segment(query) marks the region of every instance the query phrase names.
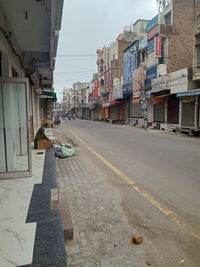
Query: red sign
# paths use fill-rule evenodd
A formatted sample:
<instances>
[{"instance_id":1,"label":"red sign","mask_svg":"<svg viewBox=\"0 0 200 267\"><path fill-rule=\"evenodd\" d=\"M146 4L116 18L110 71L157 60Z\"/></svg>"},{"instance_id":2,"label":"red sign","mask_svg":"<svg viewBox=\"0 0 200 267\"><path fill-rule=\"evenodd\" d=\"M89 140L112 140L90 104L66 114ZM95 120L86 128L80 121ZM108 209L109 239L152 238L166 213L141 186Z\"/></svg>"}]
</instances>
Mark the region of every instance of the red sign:
<instances>
[{"instance_id":1,"label":"red sign","mask_svg":"<svg viewBox=\"0 0 200 267\"><path fill-rule=\"evenodd\" d=\"M95 78L93 81L93 95L94 97L98 97L99 95L98 96L99 92L98 93L99 89L98 91L99 88L99 83L98 78Z\"/></svg>"},{"instance_id":2,"label":"red sign","mask_svg":"<svg viewBox=\"0 0 200 267\"><path fill-rule=\"evenodd\" d=\"M158 36L154 38L154 43L155 41L154 46L154 57L161 57L162 55L162 38L159 36Z\"/></svg>"}]
</instances>

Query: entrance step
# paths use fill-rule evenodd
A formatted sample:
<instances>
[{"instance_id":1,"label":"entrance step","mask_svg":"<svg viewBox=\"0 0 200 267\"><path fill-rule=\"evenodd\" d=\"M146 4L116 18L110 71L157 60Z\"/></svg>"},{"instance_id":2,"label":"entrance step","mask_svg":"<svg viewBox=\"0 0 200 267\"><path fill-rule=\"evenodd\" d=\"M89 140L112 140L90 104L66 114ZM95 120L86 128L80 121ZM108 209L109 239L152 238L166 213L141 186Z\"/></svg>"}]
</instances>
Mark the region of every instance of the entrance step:
<instances>
[{"instance_id":1,"label":"entrance step","mask_svg":"<svg viewBox=\"0 0 200 267\"><path fill-rule=\"evenodd\" d=\"M64 239L73 239L73 228L72 221L71 217L70 210L67 199L65 198L61 198L58 200L52 200L51 203L51 209L54 210L60 210L61 214L62 228L63 226Z\"/></svg>"}]
</instances>

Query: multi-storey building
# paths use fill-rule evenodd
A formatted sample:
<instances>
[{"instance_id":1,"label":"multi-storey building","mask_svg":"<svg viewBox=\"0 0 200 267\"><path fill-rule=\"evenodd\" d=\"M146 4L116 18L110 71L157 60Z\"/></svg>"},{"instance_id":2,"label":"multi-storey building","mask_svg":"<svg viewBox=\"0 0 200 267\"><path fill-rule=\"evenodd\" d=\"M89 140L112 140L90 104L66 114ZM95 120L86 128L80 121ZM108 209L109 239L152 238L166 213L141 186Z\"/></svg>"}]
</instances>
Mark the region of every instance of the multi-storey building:
<instances>
[{"instance_id":1,"label":"multi-storey building","mask_svg":"<svg viewBox=\"0 0 200 267\"><path fill-rule=\"evenodd\" d=\"M101 111L100 118L104 119L108 119L113 121L120 120L125 120L124 111L124 102L122 101L122 97L120 93L120 89L122 92L122 88L123 66L124 57L123 59L123 51L127 46L131 44L134 39L137 36L136 27L132 29L129 29L129 31L125 30L119 35L117 39L112 45L108 47L104 47L102 50L98 48L97 52L98 60L97 58L98 72L99 86L102 97L102 107Z\"/></svg>"},{"instance_id":2,"label":"multi-storey building","mask_svg":"<svg viewBox=\"0 0 200 267\"><path fill-rule=\"evenodd\" d=\"M140 59L139 47L141 38L144 38L146 26L149 21L150 20L142 20L140 19L135 22L134 26L134 30L135 34L133 42L123 51L124 53L123 75L123 96L125 104L125 118L129 120L129 121L135 118L139 118L142 116L141 113L140 103L132 102L133 94L133 82L138 83L139 86L142 83L139 81L137 81L137 79L133 77L133 71L137 69L140 65L143 59L141 58ZM144 54L145 53L141 53L141 57Z\"/></svg>"},{"instance_id":3,"label":"multi-storey building","mask_svg":"<svg viewBox=\"0 0 200 267\"><path fill-rule=\"evenodd\" d=\"M149 101L149 106L153 105L153 109L150 107L151 113L149 117L153 118L153 121L159 123L161 128L166 128L170 125L177 127L196 127L197 122L195 112L195 104L197 100L195 97L187 98L185 96L194 94L187 91L196 89L198 85L192 81L193 49L193 35L194 19L200 6L200 2L187 0L182 1L178 0L172 0L170 1L160 1L159 12L157 16L155 17L148 23L146 28L147 34L148 59L146 69L146 88L151 89L151 101Z\"/></svg>"}]
</instances>

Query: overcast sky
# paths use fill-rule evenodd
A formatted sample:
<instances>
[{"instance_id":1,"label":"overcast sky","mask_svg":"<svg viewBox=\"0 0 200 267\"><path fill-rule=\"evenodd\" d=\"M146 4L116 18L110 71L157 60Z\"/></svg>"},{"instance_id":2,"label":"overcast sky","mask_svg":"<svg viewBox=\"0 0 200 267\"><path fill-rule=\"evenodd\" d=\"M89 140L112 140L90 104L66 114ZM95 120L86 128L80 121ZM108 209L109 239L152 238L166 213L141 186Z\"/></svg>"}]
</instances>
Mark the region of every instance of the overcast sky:
<instances>
[{"instance_id":1,"label":"overcast sky","mask_svg":"<svg viewBox=\"0 0 200 267\"><path fill-rule=\"evenodd\" d=\"M64 0L64 5L62 22L62 26L59 39L54 78L54 88L57 93L58 101L61 101L63 88L70 88L74 82L78 81L85 82L89 82L92 78L92 74L97 71L96 60L96 50L112 43L123 30L124 26L133 24L138 19L152 19L157 13L157 9L156 0L74 0Z\"/></svg>"}]
</instances>

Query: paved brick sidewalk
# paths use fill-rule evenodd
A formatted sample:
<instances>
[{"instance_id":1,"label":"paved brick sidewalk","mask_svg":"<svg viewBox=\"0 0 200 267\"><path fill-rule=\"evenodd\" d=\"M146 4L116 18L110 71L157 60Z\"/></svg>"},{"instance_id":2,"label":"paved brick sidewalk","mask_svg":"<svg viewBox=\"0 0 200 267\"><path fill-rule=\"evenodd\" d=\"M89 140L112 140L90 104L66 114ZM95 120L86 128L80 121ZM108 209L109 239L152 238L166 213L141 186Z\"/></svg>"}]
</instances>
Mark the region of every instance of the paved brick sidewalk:
<instances>
[{"instance_id":1,"label":"paved brick sidewalk","mask_svg":"<svg viewBox=\"0 0 200 267\"><path fill-rule=\"evenodd\" d=\"M142 244L137 246L131 244L132 235L136 233L135 229L131 228L127 222L126 218L120 205L120 196L118 190L107 181L95 167L88 158L81 155L81 151L80 154L70 158L62 159L57 159L57 175L61 194L67 196L70 206L74 229L74 240L66 242L66 248L68 263L68 267L92 267L96 266L107 267L112 266L123 267L125 266L138 267L148 266L142 259L145 252Z\"/></svg>"}]
</instances>

